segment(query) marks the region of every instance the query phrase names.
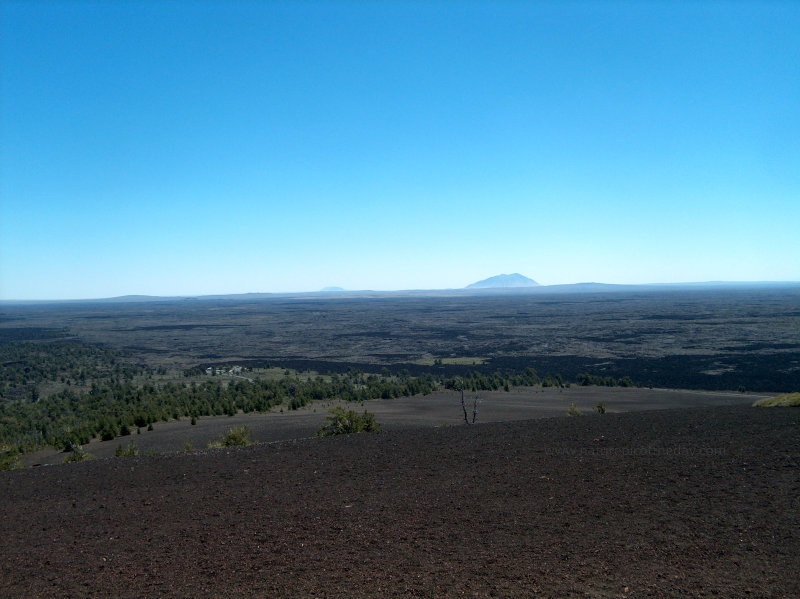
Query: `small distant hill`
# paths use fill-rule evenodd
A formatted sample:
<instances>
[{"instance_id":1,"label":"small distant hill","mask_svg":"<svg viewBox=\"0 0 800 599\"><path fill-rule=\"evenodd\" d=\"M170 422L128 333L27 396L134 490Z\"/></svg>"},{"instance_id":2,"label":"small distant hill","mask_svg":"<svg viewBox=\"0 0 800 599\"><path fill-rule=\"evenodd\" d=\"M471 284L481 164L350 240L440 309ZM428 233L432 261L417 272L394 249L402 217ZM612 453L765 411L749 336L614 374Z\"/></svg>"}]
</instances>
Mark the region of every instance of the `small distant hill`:
<instances>
[{"instance_id":1,"label":"small distant hill","mask_svg":"<svg viewBox=\"0 0 800 599\"><path fill-rule=\"evenodd\" d=\"M476 282L467 286L467 289L503 288L538 287L539 283L518 273L504 274L494 276L481 281Z\"/></svg>"},{"instance_id":2,"label":"small distant hill","mask_svg":"<svg viewBox=\"0 0 800 599\"><path fill-rule=\"evenodd\" d=\"M345 291L345 289L341 287L335 286L328 286L323 288L321 291L324 292L338 292Z\"/></svg>"}]
</instances>

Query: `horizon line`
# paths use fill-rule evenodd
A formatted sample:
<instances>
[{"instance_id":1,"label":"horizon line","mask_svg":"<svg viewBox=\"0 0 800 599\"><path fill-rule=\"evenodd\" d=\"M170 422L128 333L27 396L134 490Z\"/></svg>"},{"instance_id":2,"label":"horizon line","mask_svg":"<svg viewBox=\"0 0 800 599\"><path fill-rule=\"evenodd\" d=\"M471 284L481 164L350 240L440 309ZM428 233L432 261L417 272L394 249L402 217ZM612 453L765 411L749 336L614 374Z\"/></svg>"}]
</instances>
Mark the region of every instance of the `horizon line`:
<instances>
[{"instance_id":1,"label":"horizon line","mask_svg":"<svg viewBox=\"0 0 800 599\"><path fill-rule=\"evenodd\" d=\"M493 292L529 292L544 291L550 288L593 286L611 288L652 287L722 286L800 285L800 280L767 280L745 281L711 280L709 281L661 282L641 283L607 283L592 281L569 283L543 284L515 286L475 287L468 286L455 288L417 288L395 289L329 289L325 288L308 291L264 291L163 295L138 294L134 293L115 296L75 298L30 298L26 299L12 298L8 299L0 298L0 304L19 303L95 302L121 300L129 300L140 297L142 301L153 300L232 298L251 295L268 296L285 296L312 295L331 296L351 294L376 294L459 292L485 294Z\"/></svg>"}]
</instances>

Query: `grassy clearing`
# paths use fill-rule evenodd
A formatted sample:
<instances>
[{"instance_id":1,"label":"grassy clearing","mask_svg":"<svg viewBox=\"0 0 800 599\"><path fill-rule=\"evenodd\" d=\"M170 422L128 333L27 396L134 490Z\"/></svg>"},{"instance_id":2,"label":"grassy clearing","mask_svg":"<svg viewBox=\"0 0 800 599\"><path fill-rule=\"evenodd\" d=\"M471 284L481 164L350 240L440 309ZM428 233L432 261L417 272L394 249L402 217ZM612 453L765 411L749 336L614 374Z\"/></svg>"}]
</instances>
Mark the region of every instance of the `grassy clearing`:
<instances>
[{"instance_id":1,"label":"grassy clearing","mask_svg":"<svg viewBox=\"0 0 800 599\"><path fill-rule=\"evenodd\" d=\"M489 358L481 357L451 357L449 358L435 358L414 360L414 363L420 365L427 366L440 365L481 365L487 362Z\"/></svg>"},{"instance_id":2,"label":"grassy clearing","mask_svg":"<svg viewBox=\"0 0 800 599\"><path fill-rule=\"evenodd\" d=\"M784 394L777 396L763 399L756 401L753 405L756 407L800 407L800 392L796 392L794 393Z\"/></svg>"},{"instance_id":3,"label":"grassy clearing","mask_svg":"<svg viewBox=\"0 0 800 599\"><path fill-rule=\"evenodd\" d=\"M320 378L326 382L330 382L331 378L329 375L320 375L318 372L309 370L300 372L293 369L282 368L278 367L272 367L267 369L261 368L253 368L244 373L244 376L258 380L281 380L287 377L294 377L302 382L306 382Z\"/></svg>"}]
</instances>

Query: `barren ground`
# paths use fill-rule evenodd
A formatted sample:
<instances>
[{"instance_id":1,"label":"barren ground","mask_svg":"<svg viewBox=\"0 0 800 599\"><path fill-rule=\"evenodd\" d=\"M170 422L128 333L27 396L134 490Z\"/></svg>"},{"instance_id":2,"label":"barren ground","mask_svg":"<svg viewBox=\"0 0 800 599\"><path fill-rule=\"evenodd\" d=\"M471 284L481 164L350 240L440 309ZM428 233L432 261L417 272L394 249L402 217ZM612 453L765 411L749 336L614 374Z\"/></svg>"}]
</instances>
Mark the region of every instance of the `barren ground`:
<instances>
[{"instance_id":1,"label":"barren ground","mask_svg":"<svg viewBox=\"0 0 800 599\"><path fill-rule=\"evenodd\" d=\"M444 427L387 427L379 433L273 443L235 449L86 462L5 472L0 478L4 517L0 522L0 594L9 597L401 597L798 597L800 562L800 409L755 409L742 405L631 412L580 418L555 418Z\"/></svg>"},{"instance_id":2,"label":"barren ground","mask_svg":"<svg viewBox=\"0 0 800 599\"><path fill-rule=\"evenodd\" d=\"M316 402L294 411L199 418L194 426L189 419L155 423L153 432L142 428L140 433L107 441L94 440L84 447L91 455L102 458L114 457L117 447L135 443L142 454L182 451L187 442L197 449L205 448L209 442L219 439L230 427L246 425L252 432L252 440L259 442L273 442L312 437L325 420L329 408L339 405L349 410L370 411L385 430L413 427L457 426L464 423L459 396L455 391L441 391L428 396L369 401L362 404L330 401ZM465 393L470 419L473 402L478 397L478 422L485 423L563 416L572 402L587 416L595 416L598 402L604 403L608 412L616 412L691 407L751 404L758 399L772 394L653 389L594 387L574 387L567 388L514 388L510 391ZM25 465L62 463L68 454L49 448L23 456Z\"/></svg>"}]
</instances>

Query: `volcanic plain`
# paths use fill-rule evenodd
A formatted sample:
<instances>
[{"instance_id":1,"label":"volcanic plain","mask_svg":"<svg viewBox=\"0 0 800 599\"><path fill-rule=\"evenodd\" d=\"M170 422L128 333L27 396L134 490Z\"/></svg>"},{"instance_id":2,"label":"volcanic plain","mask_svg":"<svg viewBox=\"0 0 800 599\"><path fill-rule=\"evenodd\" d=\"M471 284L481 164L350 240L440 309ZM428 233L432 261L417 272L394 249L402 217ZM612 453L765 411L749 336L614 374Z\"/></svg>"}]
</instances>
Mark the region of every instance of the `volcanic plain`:
<instances>
[{"instance_id":1,"label":"volcanic plain","mask_svg":"<svg viewBox=\"0 0 800 599\"><path fill-rule=\"evenodd\" d=\"M479 398L477 424L465 425L458 391L441 388L428 396L345 404L346 409L369 410L382 425L378 432L318 439L312 435L338 400L315 401L296 410L161 422L126 437L86 445L99 459L60 465L65 454L51 448L25 456L25 468L0 473L0 596L15 597L798 597L800 562L800 409L751 407L757 398L800 389L800 288L686 289L600 293L292 297L0 305L0 339L22 343L73 343L80 348L104 348L143 368L200 376L208 368L271 368L326 374L354 371L443 377L534 368L542 375L559 373L570 386L465 392L468 407ZM256 445L216 449L204 447L232 425L249 425ZM629 377L637 387L576 386L579 373L600 377ZM141 451L138 457L111 457L116 447L134 441ZM7 401L38 401L26 382ZM566 416L571 404L583 415Z\"/></svg>"}]
</instances>

